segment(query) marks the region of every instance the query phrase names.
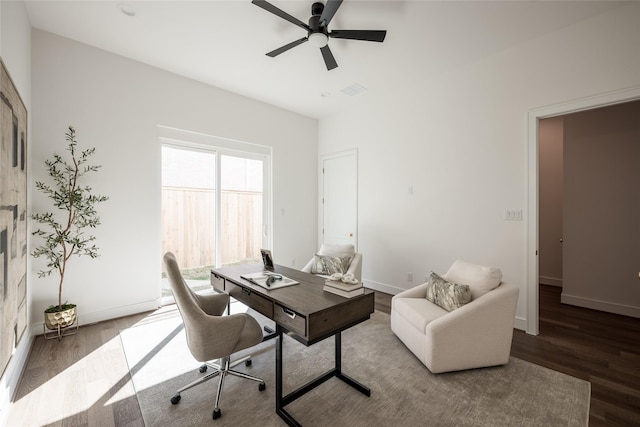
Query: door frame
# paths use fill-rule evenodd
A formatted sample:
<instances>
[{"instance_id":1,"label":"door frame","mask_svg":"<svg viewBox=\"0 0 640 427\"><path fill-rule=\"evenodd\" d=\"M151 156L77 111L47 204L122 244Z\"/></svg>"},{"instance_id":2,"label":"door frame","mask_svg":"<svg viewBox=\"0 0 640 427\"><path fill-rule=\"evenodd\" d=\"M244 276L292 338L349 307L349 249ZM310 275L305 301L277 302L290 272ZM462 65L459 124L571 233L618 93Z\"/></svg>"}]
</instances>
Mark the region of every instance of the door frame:
<instances>
[{"instance_id":1,"label":"door frame","mask_svg":"<svg viewBox=\"0 0 640 427\"><path fill-rule=\"evenodd\" d=\"M632 87L552 105L531 110L528 113L528 206L527 211L528 215L527 228L527 296L526 319L522 327L528 334L537 335L539 331L539 293L538 289L539 273L538 253L539 237L538 211L539 207L539 121L546 118L613 105L640 99L640 85Z\"/></svg>"},{"instance_id":2,"label":"door frame","mask_svg":"<svg viewBox=\"0 0 640 427\"><path fill-rule=\"evenodd\" d=\"M318 241L321 246L324 242L324 235L323 231L324 227L324 205L323 201L324 189L324 175L323 171L324 163L327 160L343 157L353 157L355 165L354 165L356 172L355 174L356 178L356 209L354 247L357 253L358 247L358 176L358 148L353 148L337 152L320 155L318 169L319 174L318 185L318 191L319 199L318 203L319 207Z\"/></svg>"}]
</instances>

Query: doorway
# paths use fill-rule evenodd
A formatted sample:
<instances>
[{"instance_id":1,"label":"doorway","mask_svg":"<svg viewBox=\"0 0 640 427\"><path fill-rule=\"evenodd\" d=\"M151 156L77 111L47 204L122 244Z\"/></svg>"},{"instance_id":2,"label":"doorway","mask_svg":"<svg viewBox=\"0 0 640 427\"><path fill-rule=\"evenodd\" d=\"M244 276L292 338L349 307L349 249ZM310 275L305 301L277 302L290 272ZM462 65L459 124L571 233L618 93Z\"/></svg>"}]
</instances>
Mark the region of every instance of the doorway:
<instances>
[{"instance_id":1,"label":"doorway","mask_svg":"<svg viewBox=\"0 0 640 427\"><path fill-rule=\"evenodd\" d=\"M640 292L637 285L637 276L640 263L640 101L632 101L545 119L539 121L540 195L539 213L540 229L540 284L549 284L556 280L562 284L562 303L640 318ZM560 176L553 185L547 180L556 176ZM559 130L550 133L549 128Z\"/></svg>"},{"instance_id":2,"label":"doorway","mask_svg":"<svg viewBox=\"0 0 640 427\"><path fill-rule=\"evenodd\" d=\"M640 99L640 86L628 89L583 99L530 111L528 115L529 131L529 139L528 219L527 229L528 239L528 256L527 291L526 295L527 315L525 329L527 333L537 335L539 331L538 320L539 315L538 298L539 274L539 252L540 248L539 231L539 121L543 119L571 113L590 110Z\"/></svg>"},{"instance_id":3,"label":"doorway","mask_svg":"<svg viewBox=\"0 0 640 427\"><path fill-rule=\"evenodd\" d=\"M175 254L186 282L194 290L209 289L210 272L212 268L256 262L261 260L260 249L270 248L269 205L270 181L269 172L270 156L259 153L229 149L225 147L162 139L162 254L169 251ZM164 304L171 301L170 286L163 271L161 291Z\"/></svg>"}]
</instances>

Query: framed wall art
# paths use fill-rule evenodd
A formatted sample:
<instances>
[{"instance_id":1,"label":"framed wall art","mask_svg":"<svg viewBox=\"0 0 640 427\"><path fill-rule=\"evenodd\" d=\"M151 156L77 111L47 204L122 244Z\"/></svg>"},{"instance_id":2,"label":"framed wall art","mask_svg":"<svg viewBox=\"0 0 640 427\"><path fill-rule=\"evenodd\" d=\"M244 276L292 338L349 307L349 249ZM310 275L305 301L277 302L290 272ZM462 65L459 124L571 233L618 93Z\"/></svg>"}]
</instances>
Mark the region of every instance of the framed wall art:
<instances>
[{"instance_id":1,"label":"framed wall art","mask_svg":"<svg viewBox=\"0 0 640 427\"><path fill-rule=\"evenodd\" d=\"M27 112L23 102L10 77L4 63L0 58L0 238L0 373L3 375L9 361L27 326L26 290L27 248Z\"/></svg>"}]
</instances>

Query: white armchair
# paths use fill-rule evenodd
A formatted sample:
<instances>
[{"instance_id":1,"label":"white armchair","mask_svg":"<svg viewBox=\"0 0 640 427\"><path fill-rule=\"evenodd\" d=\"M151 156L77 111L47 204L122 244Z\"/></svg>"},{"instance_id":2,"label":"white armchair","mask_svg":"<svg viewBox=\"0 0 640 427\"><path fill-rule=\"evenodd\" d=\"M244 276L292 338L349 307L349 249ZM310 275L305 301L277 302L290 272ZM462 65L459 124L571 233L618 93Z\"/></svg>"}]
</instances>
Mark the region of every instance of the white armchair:
<instances>
[{"instance_id":1,"label":"white armchair","mask_svg":"<svg viewBox=\"0 0 640 427\"><path fill-rule=\"evenodd\" d=\"M349 244L345 245L337 245L323 244L316 255L323 256L340 257L347 256L351 256L353 257L345 274L351 274L359 281L361 281L362 259L362 254L355 252L354 246ZM314 261L314 257L300 270L304 272L311 273L312 268Z\"/></svg>"},{"instance_id":2,"label":"white armchair","mask_svg":"<svg viewBox=\"0 0 640 427\"><path fill-rule=\"evenodd\" d=\"M449 312L426 299L427 283L402 292L392 298L391 317L391 329L415 356L433 373L437 373L506 364L509 360L517 300L519 288L501 281L502 275L499 269L479 266L457 260L443 278L459 284L467 284L471 288L472 300L461 307Z\"/></svg>"}]
</instances>

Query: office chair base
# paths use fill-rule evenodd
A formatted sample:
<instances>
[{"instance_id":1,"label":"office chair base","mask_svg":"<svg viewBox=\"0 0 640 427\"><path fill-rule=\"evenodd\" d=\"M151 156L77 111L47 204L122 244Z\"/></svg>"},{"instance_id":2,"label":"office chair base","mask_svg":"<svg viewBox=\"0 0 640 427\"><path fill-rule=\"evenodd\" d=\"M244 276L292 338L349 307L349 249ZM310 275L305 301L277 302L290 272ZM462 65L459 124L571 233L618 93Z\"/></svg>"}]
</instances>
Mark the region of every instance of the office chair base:
<instances>
[{"instance_id":1,"label":"office chair base","mask_svg":"<svg viewBox=\"0 0 640 427\"><path fill-rule=\"evenodd\" d=\"M255 381L259 383L258 391L263 391L267 388L263 379L241 372L233 370L234 367L244 362L246 366L251 366L251 356L246 356L231 363L229 358L222 358L220 364L211 362L207 362L200 366L199 372L203 373L207 371L210 366L214 371L194 381L179 389L176 393L170 400L173 405L180 403L182 392L211 379L215 377L220 376L216 398L215 407L212 415L213 419L220 418L221 414L219 403L225 376L231 375Z\"/></svg>"},{"instance_id":2,"label":"office chair base","mask_svg":"<svg viewBox=\"0 0 640 427\"><path fill-rule=\"evenodd\" d=\"M242 358L230 365L230 368L237 366L240 363L244 361L246 367L247 366L248 367L252 365L252 363L251 356L247 356L243 358ZM207 371L209 366L219 370L219 364L208 362L199 367L199 373L203 373Z\"/></svg>"},{"instance_id":3,"label":"office chair base","mask_svg":"<svg viewBox=\"0 0 640 427\"><path fill-rule=\"evenodd\" d=\"M259 382L259 391L262 391L266 389L266 385L263 379L248 374L233 370L231 368L244 361L250 360L249 357L243 358L230 363L230 357L221 359L221 367L219 371L220 375L216 396L215 404L212 416L214 420L221 416L219 405L222 392L224 381L227 375L231 375L242 378L248 379L254 381Z\"/></svg>"}]
</instances>

